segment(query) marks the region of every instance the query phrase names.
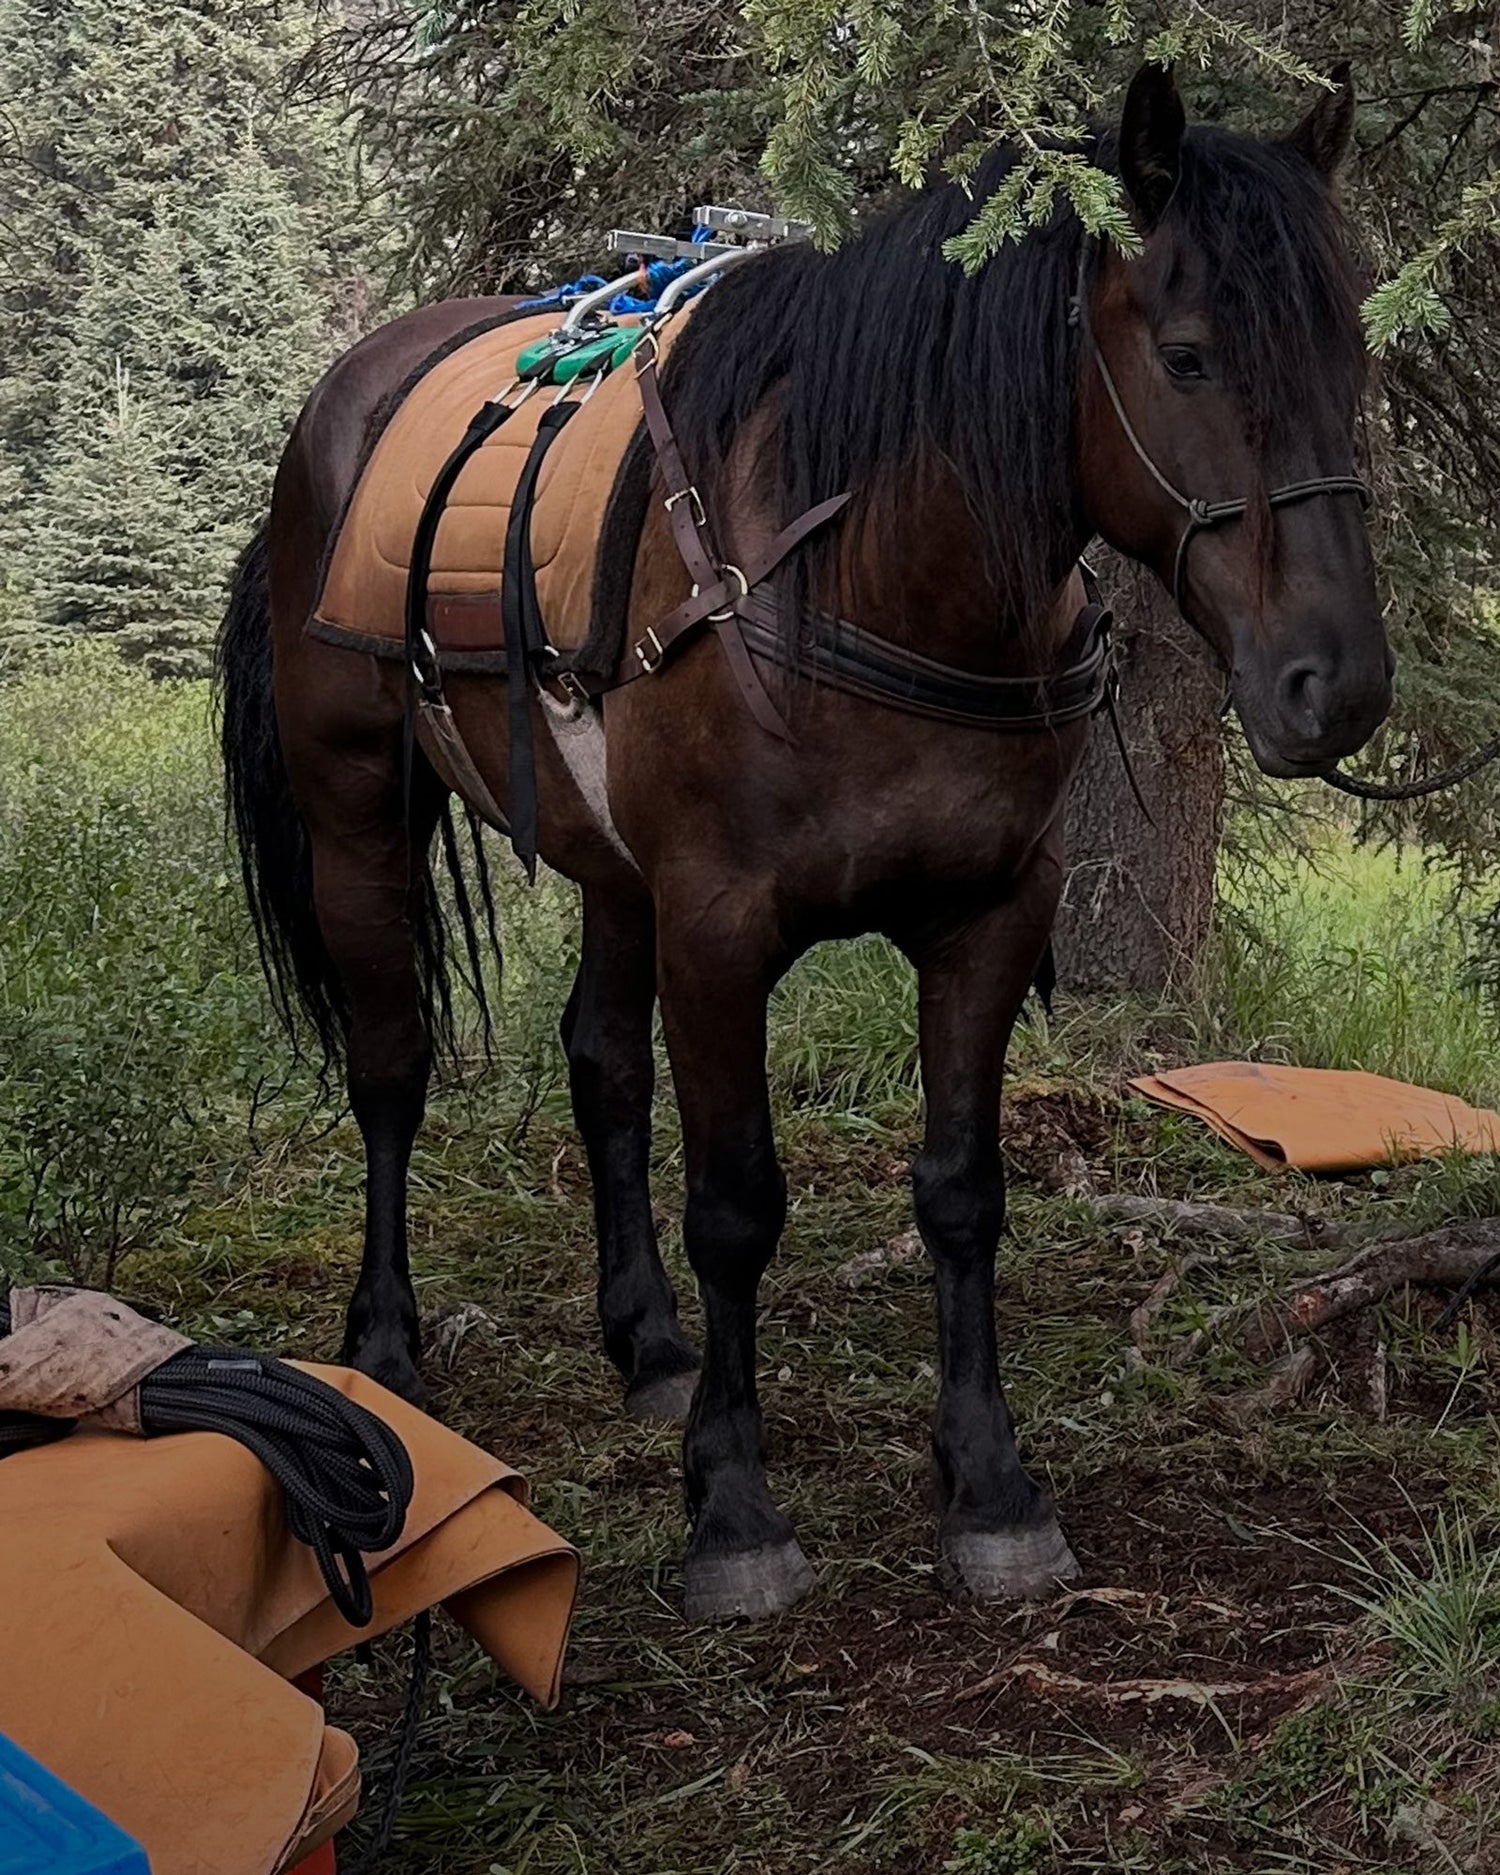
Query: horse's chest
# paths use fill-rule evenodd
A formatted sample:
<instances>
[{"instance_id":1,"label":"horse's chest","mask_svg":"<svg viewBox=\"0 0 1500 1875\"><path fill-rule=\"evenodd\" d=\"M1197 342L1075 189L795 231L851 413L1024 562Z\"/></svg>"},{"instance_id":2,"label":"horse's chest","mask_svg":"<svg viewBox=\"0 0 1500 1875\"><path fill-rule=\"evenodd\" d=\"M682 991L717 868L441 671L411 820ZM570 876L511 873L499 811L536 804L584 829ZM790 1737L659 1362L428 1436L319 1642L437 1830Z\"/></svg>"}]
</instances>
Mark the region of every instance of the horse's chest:
<instances>
[{"instance_id":1,"label":"horse's chest","mask_svg":"<svg viewBox=\"0 0 1500 1875\"><path fill-rule=\"evenodd\" d=\"M800 876L802 895L832 903L855 902L880 893L890 882L973 887L1022 874L1057 820L1083 736L1072 729L1050 737L979 736L930 730L925 751L908 750L888 766L863 765L821 794L809 793L806 810L788 836L784 866Z\"/></svg>"}]
</instances>

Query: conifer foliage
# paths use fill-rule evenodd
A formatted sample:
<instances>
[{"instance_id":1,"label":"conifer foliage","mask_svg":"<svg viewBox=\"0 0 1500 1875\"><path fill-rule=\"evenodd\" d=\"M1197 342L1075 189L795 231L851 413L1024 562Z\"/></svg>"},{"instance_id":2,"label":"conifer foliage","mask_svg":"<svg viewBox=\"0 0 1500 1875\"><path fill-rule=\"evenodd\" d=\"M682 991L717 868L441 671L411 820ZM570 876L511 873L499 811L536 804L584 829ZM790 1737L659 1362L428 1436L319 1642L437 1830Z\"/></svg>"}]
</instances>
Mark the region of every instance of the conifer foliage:
<instances>
[{"instance_id":1,"label":"conifer foliage","mask_svg":"<svg viewBox=\"0 0 1500 1875\"><path fill-rule=\"evenodd\" d=\"M336 117L288 86L325 12L291 0L0 0L0 86L9 101L0 134L0 526L5 565L0 600L13 638L105 631L159 675L203 670L228 567L267 504L271 469L288 420L325 361L350 337L338 312L362 263L345 144Z\"/></svg>"}]
</instances>

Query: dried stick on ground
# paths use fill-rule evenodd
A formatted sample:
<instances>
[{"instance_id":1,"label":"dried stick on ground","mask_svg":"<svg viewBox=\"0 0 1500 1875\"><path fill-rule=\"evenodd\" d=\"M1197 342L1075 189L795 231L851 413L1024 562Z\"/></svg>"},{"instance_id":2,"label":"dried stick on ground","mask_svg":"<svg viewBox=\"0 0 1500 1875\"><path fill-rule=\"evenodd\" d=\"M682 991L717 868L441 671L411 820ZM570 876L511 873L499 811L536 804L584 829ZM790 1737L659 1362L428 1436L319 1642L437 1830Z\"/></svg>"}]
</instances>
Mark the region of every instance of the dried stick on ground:
<instances>
[{"instance_id":1,"label":"dried stick on ground","mask_svg":"<svg viewBox=\"0 0 1500 1875\"><path fill-rule=\"evenodd\" d=\"M1410 1284L1457 1289L1479 1278L1500 1280L1500 1218L1488 1218L1447 1226L1413 1238L1375 1243L1339 1267L1299 1281L1283 1297L1263 1299L1245 1308L1221 1312L1209 1325L1222 1330L1227 1322L1236 1321L1236 1336L1251 1356L1263 1357L1290 1341L1299 1340L1336 1320L1378 1302L1393 1291Z\"/></svg>"},{"instance_id":2,"label":"dried stick on ground","mask_svg":"<svg viewBox=\"0 0 1500 1875\"><path fill-rule=\"evenodd\" d=\"M1271 1243L1345 1250L1390 1236L1392 1226L1357 1222L1344 1223L1260 1209L1241 1209L1218 1205L1123 1194L1100 1194L1090 1200L1091 1208L1100 1221L1148 1226L1184 1234L1212 1237L1227 1242Z\"/></svg>"}]
</instances>

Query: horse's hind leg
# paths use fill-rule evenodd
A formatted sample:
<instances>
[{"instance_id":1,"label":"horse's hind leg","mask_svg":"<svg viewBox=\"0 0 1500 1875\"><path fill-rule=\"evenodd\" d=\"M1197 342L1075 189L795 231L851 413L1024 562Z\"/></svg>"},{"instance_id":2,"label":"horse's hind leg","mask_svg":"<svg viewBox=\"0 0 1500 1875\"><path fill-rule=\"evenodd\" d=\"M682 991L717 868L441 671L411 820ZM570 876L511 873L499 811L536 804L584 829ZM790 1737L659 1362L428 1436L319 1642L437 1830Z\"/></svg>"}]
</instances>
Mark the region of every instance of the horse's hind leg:
<instances>
[{"instance_id":1,"label":"horse's hind leg","mask_svg":"<svg viewBox=\"0 0 1500 1875\"><path fill-rule=\"evenodd\" d=\"M431 1060L414 936L425 886L425 856L440 810L442 794L424 763L416 763L407 828L399 725L378 744L325 769L322 786L301 789L312 843L315 909L323 939L343 985L349 1014L347 1045L348 1094L366 1154L365 1230L360 1274L348 1309L342 1358L406 1399L423 1403L418 1318L408 1259L406 1203L410 1152L423 1117Z\"/></svg>"},{"instance_id":2,"label":"horse's hind leg","mask_svg":"<svg viewBox=\"0 0 1500 1875\"><path fill-rule=\"evenodd\" d=\"M1009 1036L1047 936L1055 906L1057 867L1044 857L1011 901L907 944L919 967L921 1064L927 1112L924 1144L912 1167L917 1224L934 1264L939 1317L940 1391L933 1431L933 1451L942 1508L940 1535L944 1568L956 1587L983 1600L1043 1594L1078 1571L1046 1496L1023 1469L998 1375L994 1312L995 1260L1006 1208L998 1126L1004 1058Z\"/></svg>"},{"instance_id":3,"label":"horse's hind leg","mask_svg":"<svg viewBox=\"0 0 1500 1875\"><path fill-rule=\"evenodd\" d=\"M626 1410L636 1417L685 1419L697 1379L698 1357L679 1327L675 1295L660 1259L650 1198L649 1165L655 1068L651 1033L655 996L655 917L645 891L584 887L582 957L562 1022L575 1117L586 1148L592 1177L599 1250L599 1308L606 1350L628 1384Z\"/></svg>"}]
</instances>

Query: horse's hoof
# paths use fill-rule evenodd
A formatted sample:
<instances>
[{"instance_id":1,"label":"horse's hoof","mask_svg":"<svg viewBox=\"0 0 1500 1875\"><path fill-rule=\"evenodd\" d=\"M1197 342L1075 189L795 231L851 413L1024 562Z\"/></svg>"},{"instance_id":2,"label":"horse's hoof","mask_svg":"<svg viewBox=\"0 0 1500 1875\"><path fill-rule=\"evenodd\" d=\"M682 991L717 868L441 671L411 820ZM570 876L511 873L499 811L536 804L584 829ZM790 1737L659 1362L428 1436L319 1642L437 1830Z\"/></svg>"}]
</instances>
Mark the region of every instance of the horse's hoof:
<instances>
[{"instance_id":1,"label":"horse's hoof","mask_svg":"<svg viewBox=\"0 0 1500 1875\"><path fill-rule=\"evenodd\" d=\"M958 1593L981 1602L1046 1598L1080 1574L1079 1567L1054 1518L1043 1525L1018 1532L962 1532L943 1537L942 1550L943 1571L951 1587Z\"/></svg>"},{"instance_id":2,"label":"horse's hoof","mask_svg":"<svg viewBox=\"0 0 1500 1875\"><path fill-rule=\"evenodd\" d=\"M629 1388L625 1402L625 1414L632 1420L651 1422L682 1423L688 1418L699 1376L699 1370L694 1368L685 1371L639 1382Z\"/></svg>"},{"instance_id":3,"label":"horse's hoof","mask_svg":"<svg viewBox=\"0 0 1500 1875\"><path fill-rule=\"evenodd\" d=\"M428 1389L410 1353L404 1346L380 1348L372 1344L367 1344L352 1352L346 1347L341 1356L342 1363L354 1368L416 1408L426 1411L428 1403Z\"/></svg>"},{"instance_id":4,"label":"horse's hoof","mask_svg":"<svg viewBox=\"0 0 1500 1875\"><path fill-rule=\"evenodd\" d=\"M767 1617L788 1608L803 1598L815 1583L815 1574L794 1537L784 1542L737 1554L689 1558L685 1568L684 1611L689 1622Z\"/></svg>"}]
</instances>

